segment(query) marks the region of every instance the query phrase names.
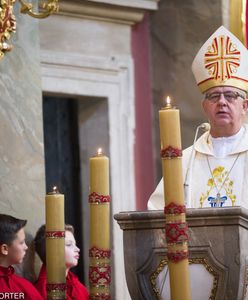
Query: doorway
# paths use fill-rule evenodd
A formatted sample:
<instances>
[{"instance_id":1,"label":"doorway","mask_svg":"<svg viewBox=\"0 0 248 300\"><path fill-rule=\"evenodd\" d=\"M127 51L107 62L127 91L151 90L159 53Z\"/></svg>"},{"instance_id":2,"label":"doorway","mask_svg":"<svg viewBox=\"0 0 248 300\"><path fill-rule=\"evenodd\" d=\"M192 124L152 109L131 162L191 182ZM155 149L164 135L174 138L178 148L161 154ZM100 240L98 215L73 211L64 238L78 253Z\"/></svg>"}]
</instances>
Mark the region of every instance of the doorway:
<instances>
[{"instance_id":1,"label":"doorway","mask_svg":"<svg viewBox=\"0 0 248 300\"><path fill-rule=\"evenodd\" d=\"M80 260L75 272L81 281L88 285L88 273L89 225L89 207L88 203L89 181L89 158L96 154L97 148L102 148L105 155L109 156L109 141L108 102L106 98L102 97L88 97L86 96L70 97L54 95L43 95L43 102L44 145L45 157L46 192L50 192L55 184L61 192L65 195L65 222L71 224L75 227L75 237L80 250ZM112 266L112 276L114 269Z\"/></svg>"}]
</instances>

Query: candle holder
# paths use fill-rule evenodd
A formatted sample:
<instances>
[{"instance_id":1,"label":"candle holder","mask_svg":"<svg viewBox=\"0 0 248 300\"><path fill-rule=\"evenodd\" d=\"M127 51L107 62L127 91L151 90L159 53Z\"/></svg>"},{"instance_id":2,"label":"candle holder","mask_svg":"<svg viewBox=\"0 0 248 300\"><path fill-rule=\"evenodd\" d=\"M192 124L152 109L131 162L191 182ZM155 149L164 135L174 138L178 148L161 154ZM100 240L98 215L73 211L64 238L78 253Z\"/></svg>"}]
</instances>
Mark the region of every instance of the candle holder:
<instances>
[{"instance_id":1,"label":"candle holder","mask_svg":"<svg viewBox=\"0 0 248 300\"><path fill-rule=\"evenodd\" d=\"M38 18L40 19L45 18L52 14L56 12L58 12L58 0L46 0L41 1L40 9L36 12L32 3L27 3L27 2L23 0L19 0L19 1L21 5L21 13L27 14L31 16L31 17Z\"/></svg>"}]
</instances>

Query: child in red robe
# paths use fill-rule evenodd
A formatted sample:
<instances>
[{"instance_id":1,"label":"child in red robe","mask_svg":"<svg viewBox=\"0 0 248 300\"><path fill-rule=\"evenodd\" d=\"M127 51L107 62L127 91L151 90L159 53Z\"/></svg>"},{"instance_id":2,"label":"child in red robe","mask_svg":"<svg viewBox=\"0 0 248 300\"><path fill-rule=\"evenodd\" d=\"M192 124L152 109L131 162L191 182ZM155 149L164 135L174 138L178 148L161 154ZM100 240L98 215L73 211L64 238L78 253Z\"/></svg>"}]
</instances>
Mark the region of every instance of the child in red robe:
<instances>
[{"instance_id":1,"label":"child in red robe","mask_svg":"<svg viewBox=\"0 0 248 300\"><path fill-rule=\"evenodd\" d=\"M80 249L76 246L76 242L74 236L74 229L72 225L65 225L65 253L66 275L66 288L67 286L66 295L66 300L89 300L89 293L85 286L80 282L77 276L73 274L70 270L73 267L77 266L79 257L79 253ZM46 268L45 264L46 260L45 247L45 225L42 225L36 234L34 241L35 249L43 263L40 272L37 282L36 281L35 286L45 300L47 296L46 287Z\"/></svg>"},{"instance_id":2,"label":"child in red robe","mask_svg":"<svg viewBox=\"0 0 248 300\"><path fill-rule=\"evenodd\" d=\"M17 219L9 215L0 214L0 291L1 299L13 299L38 300L42 300L41 296L30 282L23 278L15 274L14 269L12 265L21 263L23 259L28 248L25 242L25 235L24 228L27 222L26 220Z\"/></svg>"}]
</instances>

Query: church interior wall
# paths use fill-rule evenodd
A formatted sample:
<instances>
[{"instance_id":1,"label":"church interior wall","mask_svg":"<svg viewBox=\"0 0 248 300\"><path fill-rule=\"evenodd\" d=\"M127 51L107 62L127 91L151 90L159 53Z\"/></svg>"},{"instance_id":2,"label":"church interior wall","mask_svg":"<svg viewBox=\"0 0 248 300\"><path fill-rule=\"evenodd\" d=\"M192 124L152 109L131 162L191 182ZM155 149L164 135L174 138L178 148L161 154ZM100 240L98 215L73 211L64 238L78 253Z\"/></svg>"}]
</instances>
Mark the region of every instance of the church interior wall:
<instances>
[{"instance_id":1,"label":"church interior wall","mask_svg":"<svg viewBox=\"0 0 248 300\"><path fill-rule=\"evenodd\" d=\"M0 157L0 208L2 212L28 219L27 232L32 236L39 225L45 221L44 208L45 184L42 114L42 93L69 96L79 99L104 99L108 104L105 113L108 117L109 142L107 146L111 160L113 213L135 209L134 160L133 150L135 121L133 66L131 50L131 30L130 23L107 22L103 20L86 18L63 14L52 16L44 21L38 21L17 13L18 30L13 39L14 49L0 62L1 82L0 118L1 134ZM181 112L183 146L186 147L192 143L196 126L205 121L199 103L201 96L195 84L191 70L191 64L195 54L205 39L222 23L223 13L223 2L215 0L211 1L195 0L190 1L160 0L158 11L151 14L150 24L152 63L153 125L154 144L156 148L154 158L156 162L157 180L161 177L160 171L158 115L158 111L162 104L163 96L169 94L174 99ZM115 274L116 291L116 300L129 300L125 279L122 252L122 233L116 224L113 224L113 244L114 262L118 267L118 275ZM136 0L140 6L146 1Z\"/></svg>"},{"instance_id":2,"label":"church interior wall","mask_svg":"<svg viewBox=\"0 0 248 300\"><path fill-rule=\"evenodd\" d=\"M13 45L13 50L5 54L4 58L0 61L0 83L1 87L0 100L0 196L0 209L1 213L9 214L19 218L28 220L27 227L27 240L30 240L40 224L44 221L45 216L44 209L45 183L44 174L43 129L42 122L41 81L39 33L38 22L19 13L19 6L16 4L15 11L17 18L17 30L10 41ZM27 268L24 272L27 277L32 277Z\"/></svg>"},{"instance_id":3,"label":"church interior wall","mask_svg":"<svg viewBox=\"0 0 248 300\"><path fill-rule=\"evenodd\" d=\"M212 1L196 0L191 1L169 0L161 0L157 11L153 12L151 16L151 34L152 76L153 110L153 121L154 152L154 161L156 161L156 183L161 179L161 163L159 153L160 144L159 139L158 111L163 105L163 98L168 95L173 99L176 106L180 109L182 143L184 149L193 143L196 127L202 123L207 121L203 114L201 107L202 96L196 85L191 69L191 65L194 57L204 41L220 26L224 23L228 25L227 1L222 1L216 0Z\"/></svg>"},{"instance_id":4,"label":"church interior wall","mask_svg":"<svg viewBox=\"0 0 248 300\"><path fill-rule=\"evenodd\" d=\"M110 165L112 208L113 214L123 210L135 210L134 161L133 147L134 143L134 108L133 63L131 55L131 25L113 22L68 15L64 13L49 18L46 22L40 24L42 79L42 87L44 95L61 95L66 97L77 98L80 110L79 132L84 133L79 139L80 146L81 166L83 185L84 190L82 216L85 240L83 248L85 264L87 266L88 243L87 244L88 214L85 186L87 182L86 177L88 159L85 155L93 155L96 149L88 149L100 143L105 147L104 152L110 156ZM117 224L113 221L113 230L112 235L113 239L112 250L113 255L112 294L118 299L130 299L126 283L124 268L122 242L122 236ZM93 105L95 100L104 98L107 103L108 110L100 116L107 119L109 142L106 146L107 139L94 132L99 120L99 114L93 114L90 131L85 134L86 122L81 122L83 117L82 111L84 107L85 119L87 114L85 107L86 103ZM118 272L114 272L114 266L118 266ZM87 278L87 267L85 268L85 278ZM89 134L91 141L87 142ZM127 192L126 186L130 187Z\"/></svg>"},{"instance_id":5,"label":"church interior wall","mask_svg":"<svg viewBox=\"0 0 248 300\"><path fill-rule=\"evenodd\" d=\"M147 12L141 22L136 24L132 28L132 55L134 63L134 75L135 97L135 143L134 147L135 155L135 171L136 203L136 210L146 210L147 206L147 200L155 187L154 182L154 167L153 152L152 129L152 109L153 103L152 103L151 80L151 71L150 56L149 13Z\"/></svg>"}]
</instances>

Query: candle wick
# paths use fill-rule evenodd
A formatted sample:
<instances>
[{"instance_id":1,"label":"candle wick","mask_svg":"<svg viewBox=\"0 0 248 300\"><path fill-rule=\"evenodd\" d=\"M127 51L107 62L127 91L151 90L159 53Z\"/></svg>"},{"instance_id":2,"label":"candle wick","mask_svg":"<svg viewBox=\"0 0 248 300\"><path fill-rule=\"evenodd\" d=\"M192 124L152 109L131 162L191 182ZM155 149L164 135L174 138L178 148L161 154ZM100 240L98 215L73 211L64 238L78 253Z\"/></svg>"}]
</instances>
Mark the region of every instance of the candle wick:
<instances>
[{"instance_id":1,"label":"candle wick","mask_svg":"<svg viewBox=\"0 0 248 300\"><path fill-rule=\"evenodd\" d=\"M161 109L165 109L163 110L174 108L171 104L172 103L166 103L164 107Z\"/></svg>"}]
</instances>

